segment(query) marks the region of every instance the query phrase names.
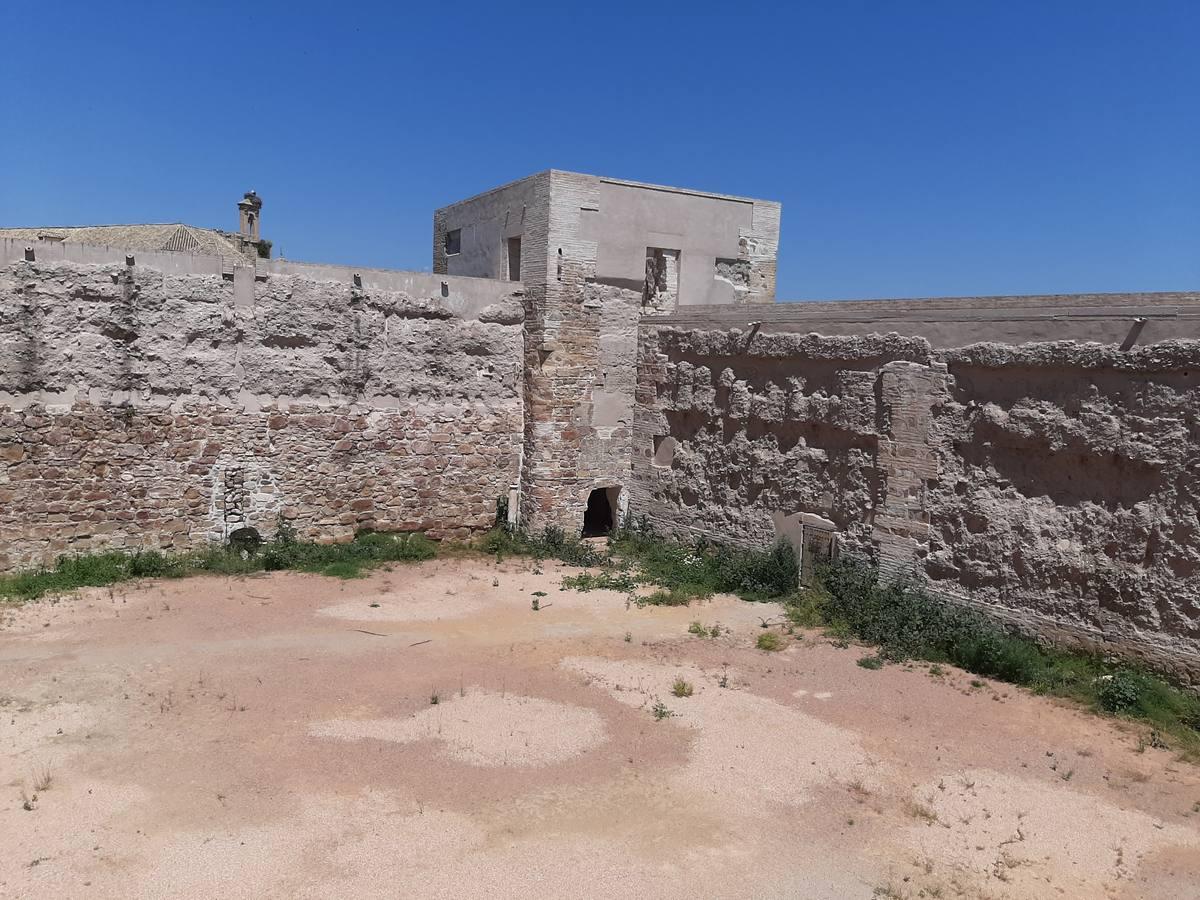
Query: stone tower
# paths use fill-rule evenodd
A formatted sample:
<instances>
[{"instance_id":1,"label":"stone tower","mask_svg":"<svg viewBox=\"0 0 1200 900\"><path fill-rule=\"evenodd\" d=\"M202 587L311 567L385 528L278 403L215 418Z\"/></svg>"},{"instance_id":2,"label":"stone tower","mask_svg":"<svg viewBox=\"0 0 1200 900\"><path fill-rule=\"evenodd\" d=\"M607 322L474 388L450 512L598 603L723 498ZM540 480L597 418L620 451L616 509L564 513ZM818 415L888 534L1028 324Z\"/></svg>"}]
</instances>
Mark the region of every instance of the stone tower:
<instances>
[{"instance_id":1,"label":"stone tower","mask_svg":"<svg viewBox=\"0 0 1200 900\"><path fill-rule=\"evenodd\" d=\"M525 433L519 503L521 521L530 528L558 525L568 532L601 533L617 521L625 504L634 455L651 449L634 445L633 424L638 324L641 317L669 315L681 307L705 308L736 304L771 304L774 299L780 208L779 203L549 170L435 211L433 266L436 273L522 281L525 294Z\"/></svg>"},{"instance_id":2,"label":"stone tower","mask_svg":"<svg viewBox=\"0 0 1200 900\"><path fill-rule=\"evenodd\" d=\"M252 190L245 193L243 199L238 203L239 215L239 234L245 242L256 244L260 241L260 214L262 206L262 199Z\"/></svg>"}]
</instances>

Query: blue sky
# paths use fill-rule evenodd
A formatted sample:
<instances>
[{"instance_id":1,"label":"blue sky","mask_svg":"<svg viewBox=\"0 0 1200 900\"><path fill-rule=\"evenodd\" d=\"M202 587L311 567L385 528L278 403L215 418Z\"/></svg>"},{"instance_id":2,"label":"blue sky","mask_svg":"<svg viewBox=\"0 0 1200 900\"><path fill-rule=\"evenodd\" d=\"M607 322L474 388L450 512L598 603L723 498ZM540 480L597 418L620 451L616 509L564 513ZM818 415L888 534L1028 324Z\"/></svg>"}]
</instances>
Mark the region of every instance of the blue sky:
<instances>
[{"instance_id":1,"label":"blue sky","mask_svg":"<svg viewBox=\"0 0 1200 900\"><path fill-rule=\"evenodd\" d=\"M781 200L784 206L779 282L780 299L1198 289L1200 280L1200 4L1193 2L934 2L478 4L464 0L424 3L112 3L71 1L6 8L0 75L6 86L6 130L0 145L0 226L168 221L234 228L236 199L250 187L264 196L264 233L290 258L396 268L429 268L432 209L489 187L551 167Z\"/></svg>"}]
</instances>

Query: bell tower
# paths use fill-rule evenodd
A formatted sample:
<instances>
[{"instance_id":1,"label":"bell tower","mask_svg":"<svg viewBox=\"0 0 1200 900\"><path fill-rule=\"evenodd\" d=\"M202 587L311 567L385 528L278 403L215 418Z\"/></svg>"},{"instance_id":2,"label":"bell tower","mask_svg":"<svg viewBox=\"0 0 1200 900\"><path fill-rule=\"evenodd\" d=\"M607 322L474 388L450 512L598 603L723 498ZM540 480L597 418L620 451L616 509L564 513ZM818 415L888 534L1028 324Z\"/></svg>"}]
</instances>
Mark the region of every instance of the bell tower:
<instances>
[{"instance_id":1,"label":"bell tower","mask_svg":"<svg viewBox=\"0 0 1200 900\"><path fill-rule=\"evenodd\" d=\"M245 193L243 199L238 203L239 215L239 233L243 240L249 242L257 244L260 240L260 213L262 205L262 199L252 190Z\"/></svg>"}]
</instances>

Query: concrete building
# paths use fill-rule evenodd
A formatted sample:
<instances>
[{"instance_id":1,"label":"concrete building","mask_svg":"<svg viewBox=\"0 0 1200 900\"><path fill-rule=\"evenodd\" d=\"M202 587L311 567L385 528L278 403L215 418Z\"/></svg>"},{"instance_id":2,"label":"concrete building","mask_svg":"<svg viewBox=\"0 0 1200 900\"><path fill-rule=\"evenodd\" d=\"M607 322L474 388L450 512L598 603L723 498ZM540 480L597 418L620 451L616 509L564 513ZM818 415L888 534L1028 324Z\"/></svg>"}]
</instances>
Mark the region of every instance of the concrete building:
<instances>
[{"instance_id":1,"label":"concrete building","mask_svg":"<svg viewBox=\"0 0 1200 900\"><path fill-rule=\"evenodd\" d=\"M527 286L578 285L581 280L640 292L648 312L672 312L681 305L773 302L781 207L774 202L553 170L519 180L435 211L434 220L434 272L524 281Z\"/></svg>"}]
</instances>

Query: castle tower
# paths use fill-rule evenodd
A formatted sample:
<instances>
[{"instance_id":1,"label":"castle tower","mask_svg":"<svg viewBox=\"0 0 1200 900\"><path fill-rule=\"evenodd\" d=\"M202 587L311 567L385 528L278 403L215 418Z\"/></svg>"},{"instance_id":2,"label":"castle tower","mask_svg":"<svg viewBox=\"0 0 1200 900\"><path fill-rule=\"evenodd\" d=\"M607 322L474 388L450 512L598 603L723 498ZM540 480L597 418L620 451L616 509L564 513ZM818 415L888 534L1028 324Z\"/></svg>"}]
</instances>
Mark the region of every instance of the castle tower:
<instances>
[{"instance_id":1,"label":"castle tower","mask_svg":"<svg viewBox=\"0 0 1200 900\"><path fill-rule=\"evenodd\" d=\"M681 307L705 308L732 304L772 304L774 297L780 210L779 203L551 170L514 182L435 211L433 271L437 273L522 281L525 293L525 433L519 503L521 523L536 530L551 524L573 533L601 533L616 524L627 501L634 454L649 455L655 448L638 443L634 428L638 321L643 317L669 315Z\"/></svg>"}]
</instances>

